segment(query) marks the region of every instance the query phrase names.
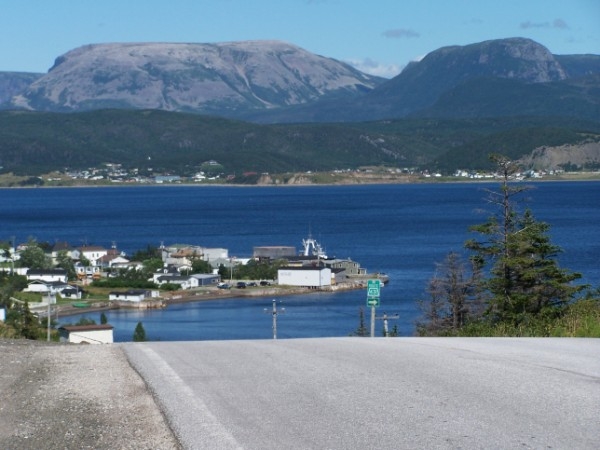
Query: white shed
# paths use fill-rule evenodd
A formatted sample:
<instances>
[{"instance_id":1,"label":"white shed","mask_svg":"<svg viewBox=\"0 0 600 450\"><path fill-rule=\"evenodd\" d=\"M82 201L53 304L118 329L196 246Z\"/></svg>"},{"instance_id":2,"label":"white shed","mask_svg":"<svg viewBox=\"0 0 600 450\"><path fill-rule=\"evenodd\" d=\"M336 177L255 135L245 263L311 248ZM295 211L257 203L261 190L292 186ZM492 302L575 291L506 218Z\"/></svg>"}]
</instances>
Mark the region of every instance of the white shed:
<instances>
[{"instance_id":1,"label":"white shed","mask_svg":"<svg viewBox=\"0 0 600 450\"><path fill-rule=\"evenodd\" d=\"M108 324L81 325L65 326L59 328L60 340L62 342L77 343L100 344L113 343L113 326Z\"/></svg>"},{"instance_id":2,"label":"white shed","mask_svg":"<svg viewBox=\"0 0 600 450\"><path fill-rule=\"evenodd\" d=\"M121 301L138 302L142 302L144 299L152 297L151 292L147 290L129 290L125 291L113 291L109 293L109 301Z\"/></svg>"},{"instance_id":3,"label":"white shed","mask_svg":"<svg viewBox=\"0 0 600 450\"><path fill-rule=\"evenodd\" d=\"M324 267L287 267L278 270L278 284L285 285L317 288L331 285L331 269Z\"/></svg>"}]
</instances>

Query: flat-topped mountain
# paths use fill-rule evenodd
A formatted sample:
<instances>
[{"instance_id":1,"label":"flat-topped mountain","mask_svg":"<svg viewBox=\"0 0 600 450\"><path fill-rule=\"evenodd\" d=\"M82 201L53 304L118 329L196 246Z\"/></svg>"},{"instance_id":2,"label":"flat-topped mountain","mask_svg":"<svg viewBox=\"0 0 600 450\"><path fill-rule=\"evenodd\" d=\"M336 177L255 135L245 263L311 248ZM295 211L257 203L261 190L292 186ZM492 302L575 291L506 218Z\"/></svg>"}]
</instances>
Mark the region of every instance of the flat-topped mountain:
<instances>
[{"instance_id":1,"label":"flat-topped mountain","mask_svg":"<svg viewBox=\"0 0 600 450\"><path fill-rule=\"evenodd\" d=\"M239 115L242 111L278 108L310 102L332 95L348 98L371 90L382 83L383 79L365 74L342 62L310 53L296 46L278 41L245 41L210 44L178 43L119 43L87 45L71 51L59 57L47 74L31 84L27 90L13 99L14 106L30 109L48 111L77 111L110 108L158 109L172 111L183 111L222 115Z\"/></svg>"}]
</instances>

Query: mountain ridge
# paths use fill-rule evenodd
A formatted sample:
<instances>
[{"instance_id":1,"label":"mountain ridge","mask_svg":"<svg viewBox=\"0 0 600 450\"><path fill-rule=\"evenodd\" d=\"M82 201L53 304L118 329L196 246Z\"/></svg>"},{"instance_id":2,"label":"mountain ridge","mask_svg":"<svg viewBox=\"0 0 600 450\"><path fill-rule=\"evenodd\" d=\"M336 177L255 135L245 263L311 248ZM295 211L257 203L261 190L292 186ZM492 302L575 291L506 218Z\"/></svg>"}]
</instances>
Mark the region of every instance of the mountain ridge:
<instances>
[{"instance_id":1,"label":"mountain ridge","mask_svg":"<svg viewBox=\"0 0 600 450\"><path fill-rule=\"evenodd\" d=\"M442 48L413 63L391 81L369 76L338 61L313 54L281 41L251 41L211 44L134 43L126 44L91 44L61 55L47 74L0 73L0 99L18 90L12 112L1 113L0 165L5 172L40 173L44 168L87 167L103 161L113 161L141 168L161 168L165 171L188 171L208 160L217 160L231 173L324 170L379 164L397 168L422 167L447 173L459 168L487 168L487 153L497 150L516 160L539 148L586 145L587 140L598 143L600 134L600 55L553 55L545 47L527 38L510 38ZM577 166L596 167L599 157L589 157L597 148L582 153Z\"/></svg>"},{"instance_id":2,"label":"mountain ridge","mask_svg":"<svg viewBox=\"0 0 600 450\"><path fill-rule=\"evenodd\" d=\"M57 58L49 72L29 86L28 90L14 98L13 105L20 108L49 111L78 111L117 107L203 113L228 116L227 111L253 109L266 109L304 103L329 94L337 94L341 91L350 96L375 87L383 79L365 74L342 62L312 54L294 45L278 41L244 41L212 44L177 43L126 43L92 44L76 48Z\"/></svg>"},{"instance_id":3,"label":"mountain ridge","mask_svg":"<svg viewBox=\"0 0 600 450\"><path fill-rule=\"evenodd\" d=\"M492 116L502 114L523 115L515 98L529 104L527 114L560 115L566 112L547 109L560 109L560 101L563 96L572 100L566 115L583 118L592 118L600 104L600 99L595 90L600 88L596 75L600 74L600 55L554 55L544 46L530 39L517 37L491 40L461 46L451 45L432 51L419 61L411 62L397 77L387 80L365 74L340 61L310 53L294 45L279 41L245 41L203 44L189 43L125 43L91 44L74 49L57 58L52 68L14 96L11 104L2 103L2 86L0 82L0 108L12 107L44 111L68 112L110 108L156 109L205 114L264 123L321 122L354 122L429 115L447 117ZM503 92L487 92L482 96L489 102L491 94L496 94L495 104L502 106L494 109L470 95L463 100L455 93L470 85L482 90L482 79L507 80L501 84ZM540 102L538 85L555 85L545 93L553 96L553 102ZM448 99L454 95L454 104L448 108ZM585 86L575 80L586 78ZM529 93L525 85L534 86Z\"/></svg>"}]
</instances>

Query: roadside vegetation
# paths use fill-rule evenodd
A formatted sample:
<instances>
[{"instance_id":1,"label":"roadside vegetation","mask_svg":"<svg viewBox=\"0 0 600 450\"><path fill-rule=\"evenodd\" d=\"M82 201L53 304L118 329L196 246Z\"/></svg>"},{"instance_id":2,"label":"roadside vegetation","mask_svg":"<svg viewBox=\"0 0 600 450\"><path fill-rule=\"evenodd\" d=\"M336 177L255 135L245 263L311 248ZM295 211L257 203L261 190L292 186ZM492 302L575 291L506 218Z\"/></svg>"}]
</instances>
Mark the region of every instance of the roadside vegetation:
<instances>
[{"instance_id":1,"label":"roadside vegetation","mask_svg":"<svg viewBox=\"0 0 600 450\"><path fill-rule=\"evenodd\" d=\"M505 156L494 155L493 159L503 177L498 190L490 190L488 201L496 210L485 223L474 225L470 230L477 236L464 244L469 255L467 262L459 253L449 253L444 261L438 264L435 275L429 281L426 292L428 296L418 302L423 315L417 323L417 333L422 336L437 336L600 337L600 290L576 283L582 275L560 267L556 258L562 250L551 243L548 235L549 225L535 219L531 210L519 211L516 197L527 189L522 185L509 183L519 167Z\"/></svg>"}]
</instances>

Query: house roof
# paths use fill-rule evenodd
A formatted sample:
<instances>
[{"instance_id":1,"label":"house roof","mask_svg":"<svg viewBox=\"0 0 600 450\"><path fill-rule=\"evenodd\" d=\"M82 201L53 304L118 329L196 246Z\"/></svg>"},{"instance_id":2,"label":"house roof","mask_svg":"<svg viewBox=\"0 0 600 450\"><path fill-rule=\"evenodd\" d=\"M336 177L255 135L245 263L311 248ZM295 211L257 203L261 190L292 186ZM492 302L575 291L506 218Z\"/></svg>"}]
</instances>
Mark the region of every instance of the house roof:
<instances>
[{"instance_id":1,"label":"house roof","mask_svg":"<svg viewBox=\"0 0 600 450\"><path fill-rule=\"evenodd\" d=\"M107 249L101 246L82 246L84 247L79 247L76 249L82 252L104 251L107 251Z\"/></svg>"},{"instance_id":2,"label":"house roof","mask_svg":"<svg viewBox=\"0 0 600 450\"><path fill-rule=\"evenodd\" d=\"M55 281L47 282L42 280L36 279L28 282L28 285L40 284L45 286L54 287L69 286L66 282L60 281Z\"/></svg>"},{"instance_id":3,"label":"house roof","mask_svg":"<svg viewBox=\"0 0 600 450\"><path fill-rule=\"evenodd\" d=\"M106 324L93 324L89 325L66 325L59 328L59 329L63 329L69 332L80 331L92 331L111 330L114 328L112 325Z\"/></svg>"},{"instance_id":4,"label":"house roof","mask_svg":"<svg viewBox=\"0 0 600 450\"><path fill-rule=\"evenodd\" d=\"M177 276L163 275L158 277L157 276L157 280L162 281L187 281L194 277L188 276L182 276L184 275Z\"/></svg>"},{"instance_id":5,"label":"house roof","mask_svg":"<svg viewBox=\"0 0 600 450\"><path fill-rule=\"evenodd\" d=\"M145 290L129 290L125 291L113 291L108 294L111 295L136 295L134 296L141 295L145 295L149 291Z\"/></svg>"},{"instance_id":6,"label":"house roof","mask_svg":"<svg viewBox=\"0 0 600 450\"><path fill-rule=\"evenodd\" d=\"M130 261L119 254L113 254L109 253L105 255L101 257L100 257L98 261L103 262L110 262L116 260L118 260L124 263L128 263Z\"/></svg>"},{"instance_id":7,"label":"house roof","mask_svg":"<svg viewBox=\"0 0 600 450\"><path fill-rule=\"evenodd\" d=\"M56 242L52 249L53 252L57 252L63 250L71 250L74 248L67 242L62 242L58 241L60 242Z\"/></svg>"},{"instance_id":8,"label":"house roof","mask_svg":"<svg viewBox=\"0 0 600 450\"><path fill-rule=\"evenodd\" d=\"M66 277L67 273L66 270L62 269L30 269L27 271L27 275L65 275Z\"/></svg>"}]
</instances>

